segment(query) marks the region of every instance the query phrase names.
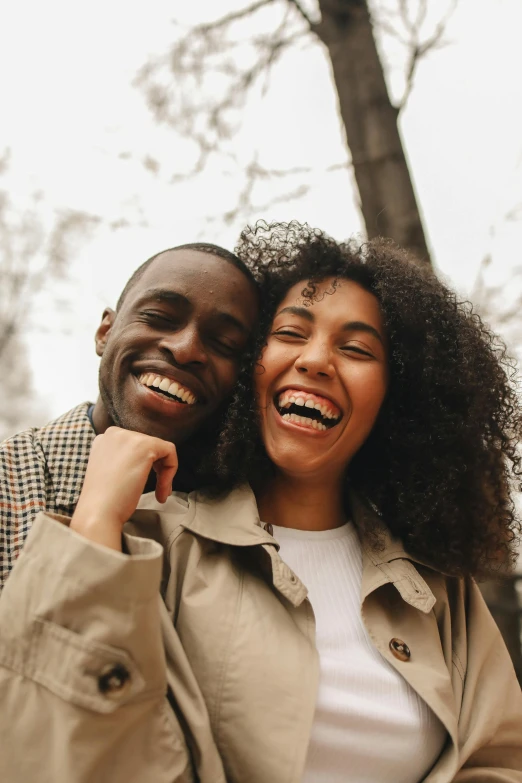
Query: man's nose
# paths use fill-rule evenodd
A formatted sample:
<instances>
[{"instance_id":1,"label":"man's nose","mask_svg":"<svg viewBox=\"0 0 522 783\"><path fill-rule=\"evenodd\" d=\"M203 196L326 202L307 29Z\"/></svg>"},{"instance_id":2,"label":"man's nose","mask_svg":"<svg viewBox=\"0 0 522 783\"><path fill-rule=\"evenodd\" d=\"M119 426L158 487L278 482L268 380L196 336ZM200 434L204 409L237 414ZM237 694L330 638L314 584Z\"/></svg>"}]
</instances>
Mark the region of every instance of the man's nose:
<instances>
[{"instance_id":1,"label":"man's nose","mask_svg":"<svg viewBox=\"0 0 522 783\"><path fill-rule=\"evenodd\" d=\"M335 372L332 360L331 350L328 345L321 341L309 341L303 348L295 362L295 366L299 373L312 377L332 378Z\"/></svg>"},{"instance_id":2,"label":"man's nose","mask_svg":"<svg viewBox=\"0 0 522 783\"><path fill-rule=\"evenodd\" d=\"M168 351L173 357L176 362L181 365L195 364L200 365L206 364L208 359L207 352L199 331L195 325L188 325L174 332L164 336L160 342L160 347Z\"/></svg>"}]
</instances>

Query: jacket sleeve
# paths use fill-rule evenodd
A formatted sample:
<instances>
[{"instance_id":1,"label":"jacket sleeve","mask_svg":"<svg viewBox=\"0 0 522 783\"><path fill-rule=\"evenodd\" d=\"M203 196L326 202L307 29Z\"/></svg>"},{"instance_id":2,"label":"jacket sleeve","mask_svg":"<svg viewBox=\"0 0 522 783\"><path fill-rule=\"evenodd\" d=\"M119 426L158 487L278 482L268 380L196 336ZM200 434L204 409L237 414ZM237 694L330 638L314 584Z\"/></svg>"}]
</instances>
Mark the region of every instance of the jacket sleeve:
<instances>
[{"instance_id":1,"label":"jacket sleeve","mask_svg":"<svg viewBox=\"0 0 522 783\"><path fill-rule=\"evenodd\" d=\"M161 628L159 587L162 564L162 547L154 541L133 538L133 555L126 555L95 544L70 530L62 519L39 513L0 599L0 780L15 783L37 780L41 783L146 783L182 783L192 780L183 734L166 699L166 668Z\"/></svg>"},{"instance_id":2,"label":"jacket sleeve","mask_svg":"<svg viewBox=\"0 0 522 783\"><path fill-rule=\"evenodd\" d=\"M0 591L23 546L34 519L38 512L45 509L47 502L46 461L40 444L35 436L36 429L29 429L12 437L0 444Z\"/></svg>"},{"instance_id":3,"label":"jacket sleeve","mask_svg":"<svg viewBox=\"0 0 522 783\"><path fill-rule=\"evenodd\" d=\"M471 581L467 587L466 605L467 629L467 662L463 697L459 723L461 769L454 779L455 783L522 783L522 695L509 654L499 631L476 584Z\"/></svg>"}]
</instances>

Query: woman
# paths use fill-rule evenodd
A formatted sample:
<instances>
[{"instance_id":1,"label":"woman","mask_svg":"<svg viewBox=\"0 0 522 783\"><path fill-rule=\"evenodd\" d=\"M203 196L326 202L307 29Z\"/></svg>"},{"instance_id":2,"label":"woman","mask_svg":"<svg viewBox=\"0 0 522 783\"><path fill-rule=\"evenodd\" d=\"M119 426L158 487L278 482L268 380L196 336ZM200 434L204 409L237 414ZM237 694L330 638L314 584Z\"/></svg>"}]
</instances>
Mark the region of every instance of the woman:
<instances>
[{"instance_id":1,"label":"woman","mask_svg":"<svg viewBox=\"0 0 522 783\"><path fill-rule=\"evenodd\" d=\"M455 781L522 781L522 698L506 649L471 577L509 564L519 528L508 493L521 474L516 442L522 430L522 418L507 360L479 319L435 278L412 265L391 243L376 240L362 247L341 244L295 223L245 231L238 251L245 259L265 265L265 323L251 368L244 371L215 459L219 469L213 494L168 495L177 463L173 446L140 434L112 429L96 440L80 501L70 524L40 515L0 600L2 721L23 712L10 734L19 743L30 743L32 753L21 759L7 747L5 780L76 781L223 781L265 783ZM146 495L133 515L151 467L158 473L156 500ZM45 757L47 773L33 762Z\"/></svg>"}]
</instances>

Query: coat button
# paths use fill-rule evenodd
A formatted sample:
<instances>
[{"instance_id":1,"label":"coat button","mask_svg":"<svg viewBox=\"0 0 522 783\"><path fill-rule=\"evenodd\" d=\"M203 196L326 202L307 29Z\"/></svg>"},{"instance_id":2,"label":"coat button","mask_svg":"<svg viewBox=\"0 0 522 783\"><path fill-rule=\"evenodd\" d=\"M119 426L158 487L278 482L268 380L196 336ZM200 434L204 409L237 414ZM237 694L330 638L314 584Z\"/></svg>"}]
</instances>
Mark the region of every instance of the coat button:
<instances>
[{"instance_id":1,"label":"coat button","mask_svg":"<svg viewBox=\"0 0 522 783\"><path fill-rule=\"evenodd\" d=\"M265 523L264 526L265 531L271 536L273 536L273 526L269 523Z\"/></svg>"},{"instance_id":2,"label":"coat button","mask_svg":"<svg viewBox=\"0 0 522 783\"><path fill-rule=\"evenodd\" d=\"M405 662L409 660L411 656L411 653L409 648L405 642L397 638L392 638L389 644L390 649L393 655L399 660Z\"/></svg>"},{"instance_id":3,"label":"coat button","mask_svg":"<svg viewBox=\"0 0 522 783\"><path fill-rule=\"evenodd\" d=\"M109 698L116 700L120 699L127 690L130 685L130 675L127 669L121 664L108 664L102 670L98 677L98 688L100 692Z\"/></svg>"}]
</instances>

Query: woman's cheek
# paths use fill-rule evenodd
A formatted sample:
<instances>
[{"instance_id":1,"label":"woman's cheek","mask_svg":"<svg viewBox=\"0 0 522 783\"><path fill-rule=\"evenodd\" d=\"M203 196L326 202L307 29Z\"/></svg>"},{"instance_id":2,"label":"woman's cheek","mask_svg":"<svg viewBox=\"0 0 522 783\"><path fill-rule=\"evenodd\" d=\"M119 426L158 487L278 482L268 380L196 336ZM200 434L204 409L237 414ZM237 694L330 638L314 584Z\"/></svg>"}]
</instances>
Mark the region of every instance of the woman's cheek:
<instances>
[{"instance_id":1,"label":"woman's cheek","mask_svg":"<svg viewBox=\"0 0 522 783\"><path fill-rule=\"evenodd\" d=\"M375 368L375 371L369 372L359 380L361 381L357 386L356 398L355 394L356 389L352 387L352 402L354 409L359 408L363 419L367 419L371 429L385 398L387 387L386 374L379 368Z\"/></svg>"}]
</instances>

